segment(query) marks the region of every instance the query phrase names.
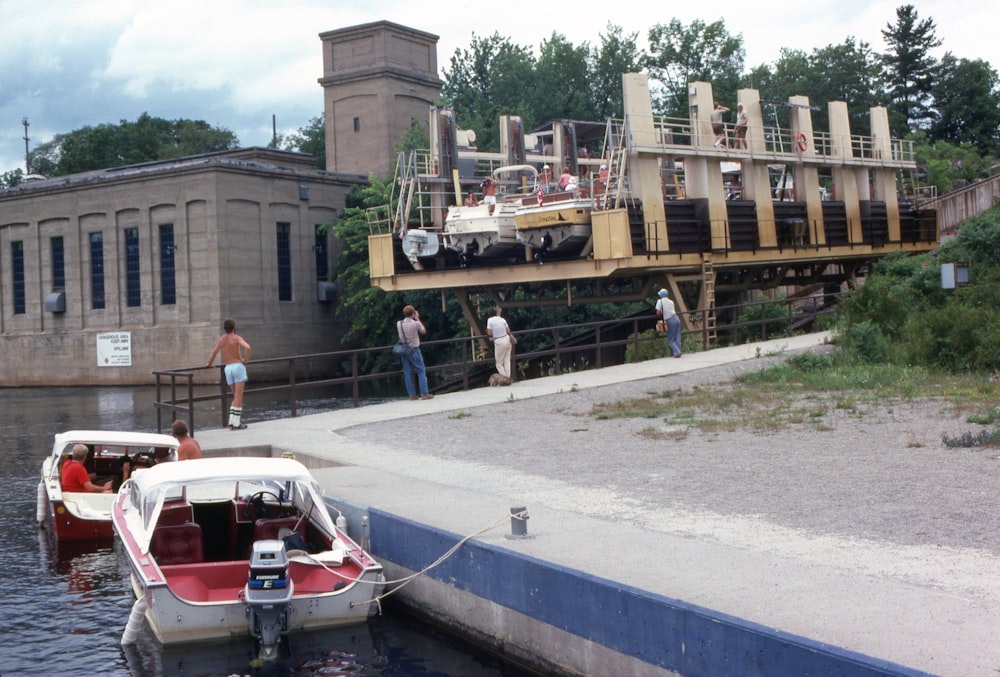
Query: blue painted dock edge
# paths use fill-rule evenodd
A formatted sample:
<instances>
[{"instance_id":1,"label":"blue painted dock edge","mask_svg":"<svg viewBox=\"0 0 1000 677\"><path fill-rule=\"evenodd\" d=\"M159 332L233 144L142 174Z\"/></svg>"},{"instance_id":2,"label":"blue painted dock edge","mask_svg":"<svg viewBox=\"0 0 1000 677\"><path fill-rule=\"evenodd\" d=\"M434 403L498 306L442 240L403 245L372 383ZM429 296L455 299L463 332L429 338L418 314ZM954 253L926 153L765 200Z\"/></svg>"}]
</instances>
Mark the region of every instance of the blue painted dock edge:
<instances>
[{"instance_id":1,"label":"blue painted dock edge","mask_svg":"<svg viewBox=\"0 0 1000 677\"><path fill-rule=\"evenodd\" d=\"M512 611L602 647L629 661L618 674L635 674L633 659L685 677L717 677L728 675L771 677L873 677L877 676L926 677L931 674L788 633L521 554L474 540L465 543L456 553L426 574L432 579L467 594ZM375 509L369 509L371 551L381 562L411 571L423 570L461 540L460 536ZM534 657L542 667L560 666L570 672L586 673L586 668L566 665L564 660L547 654L543 641L531 647L512 647L513 638L502 636L502 627L476 627L482 637L493 637L521 658ZM449 617L462 613L460 606L450 609L422 609L431 616Z\"/></svg>"}]
</instances>

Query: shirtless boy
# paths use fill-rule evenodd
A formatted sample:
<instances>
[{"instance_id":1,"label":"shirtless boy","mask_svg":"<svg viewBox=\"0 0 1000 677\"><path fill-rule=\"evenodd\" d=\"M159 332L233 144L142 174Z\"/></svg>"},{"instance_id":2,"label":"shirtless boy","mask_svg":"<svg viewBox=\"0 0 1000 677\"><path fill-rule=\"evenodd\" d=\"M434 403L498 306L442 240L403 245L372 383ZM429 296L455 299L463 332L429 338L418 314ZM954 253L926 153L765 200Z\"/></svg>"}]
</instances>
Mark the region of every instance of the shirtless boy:
<instances>
[{"instance_id":1,"label":"shirtless boy","mask_svg":"<svg viewBox=\"0 0 1000 677\"><path fill-rule=\"evenodd\" d=\"M232 390L233 396L229 419L229 425L231 430L242 429L248 427L241 420L243 405L243 396L245 384L248 379L245 365L249 359L251 347L242 337L235 333L235 321L231 318L226 318L223 323L224 333L220 338L212 352L208 361L208 366L212 367L216 357L220 352L224 363L226 379Z\"/></svg>"}]
</instances>

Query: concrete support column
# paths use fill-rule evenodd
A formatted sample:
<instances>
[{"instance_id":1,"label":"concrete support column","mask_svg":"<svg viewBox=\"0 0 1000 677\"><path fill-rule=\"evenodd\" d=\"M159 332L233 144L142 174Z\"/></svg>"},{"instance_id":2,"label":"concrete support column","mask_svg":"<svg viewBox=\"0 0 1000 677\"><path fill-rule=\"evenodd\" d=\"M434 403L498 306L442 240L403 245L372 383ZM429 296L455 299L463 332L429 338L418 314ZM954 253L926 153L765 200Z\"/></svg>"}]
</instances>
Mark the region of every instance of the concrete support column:
<instances>
[{"instance_id":1,"label":"concrete support column","mask_svg":"<svg viewBox=\"0 0 1000 677\"><path fill-rule=\"evenodd\" d=\"M901 235L898 198L895 169L878 166L873 171L873 186L875 199L884 201L886 208L888 220L888 236L890 241L899 242ZM879 106L870 108L870 116L872 135L872 151L875 159L892 159L892 144L887 109Z\"/></svg>"},{"instance_id":2,"label":"concrete support column","mask_svg":"<svg viewBox=\"0 0 1000 677\"><path fill-rule=\"evenodd\" d=\"M754 200L758 224L758 236L760 246L766 248L777 247L777 240L772 197L766 161L754 161L755 154L763 155L766 149L763 119L759 93L757 89L740 89L737 94L739 102L748 116L747 146L751 156L742 160L742 195L744 200Z\"/></svg>"},{"instance_id":3,"label":"concrete support column","mask_svg":"<svg viewBox=\"0 0 1000 677\"><path fill-rule=\"evenodd\" d=\"M817 167L813 164L805 164L804 160L815 158L816 153L809 98L804 96L791 96L788 101L791 105L791 126L793 147L802 161L796 164L794 172L796 200L806 202L810 239L815 230L820 230L823 222L820 190Z\"/></svg>"},{"instance_id":4,"label":"concrete support column","mask_svg":"<svg viewBox=\"0 0 1000 677\"><path fill-rule=\"evenodd\" d=\"M638 197L642 202L646 230L647 246L650 250L665 252L669 247L658 159L655 154L637 152L636 147L652 148L656 146L656 135L647 74L627 73L623 75L623 102L629 137L628 176L633 196Z\"/></svg>"},{"instance_id":5,"label":"concrete support column","mask_svg":"<svg viewBox=\"0 0 1000 677\"><path fill-rule=\"evenodd\" d=\"M685 159L685 176L687 188L687 197L691 199L704 198L708 200L708 210L710 222L712 249L724 249L728 243L728 215L725 190L721 167L721 158L708 154ZM711 127L710 114L714 107L714 100L711 84L704 82L694 82L689 84L689 98L692 133L692 146L714 151L715 136Z\"/></svg>"},{"instance_id":6,"label":"concrete support column","mask_svg":"<svg viewBox=\"0 0 1000 677\"><path fill-rule=\"evenodd\" d=\"M844 202L848 227L848 237L850 242L861 242L862 238L861 218L859 204L859 191L858 170L839 165L832 165L834 199ZM831 139L831 152L834 157L848 159L853 156L853 151L849 116L846 101L832 101L828 105ZM863 185L867 186L867 172L861 169L864 179Z\"/></svg>"}]
</instances>

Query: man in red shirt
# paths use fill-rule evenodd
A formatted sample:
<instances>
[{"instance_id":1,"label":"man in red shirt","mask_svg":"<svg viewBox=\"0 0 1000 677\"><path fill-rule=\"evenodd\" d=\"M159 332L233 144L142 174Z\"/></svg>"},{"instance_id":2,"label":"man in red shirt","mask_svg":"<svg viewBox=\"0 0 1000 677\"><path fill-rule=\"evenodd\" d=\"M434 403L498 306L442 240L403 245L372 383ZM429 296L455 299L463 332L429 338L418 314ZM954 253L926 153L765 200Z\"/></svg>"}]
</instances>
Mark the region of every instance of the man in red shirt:
<instances>
[{"instance_id":1,"label":"man in red shirt","mask_svg":"<svg viewBox=\"0 0 1000 677\"><path fill-rule=\"evenodd\" d=\"M89 451L86 445L76 444L72 449L72 458L65 461L61 473L61 484L63 492L82 492L109 493L113 490L110 482L100 485L93 483L84 465L87 456Z\"/></svg>"}]
</instances>

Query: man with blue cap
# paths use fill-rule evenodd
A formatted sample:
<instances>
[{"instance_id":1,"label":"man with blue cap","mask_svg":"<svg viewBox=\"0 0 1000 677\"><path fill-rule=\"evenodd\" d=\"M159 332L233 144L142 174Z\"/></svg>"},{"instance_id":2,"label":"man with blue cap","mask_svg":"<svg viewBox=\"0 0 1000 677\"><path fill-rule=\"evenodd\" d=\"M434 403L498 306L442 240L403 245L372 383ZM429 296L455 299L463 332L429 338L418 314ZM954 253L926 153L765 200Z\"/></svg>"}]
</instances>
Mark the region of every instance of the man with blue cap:
<instances>
[{"instance_id":1,"label":"man with blue cap","mask_svg":"<svg viewBox=\"0 0 1000 677\"><path fill-rule=\"evenodd\" d=\"M681 342L680 321L675 311L675 307L673 301L669 298L669 294L667 290L661 288L658 293L658 300L655 307L658 318L665 321L667 329L667 340L674 358L681 358Z\"/></svg>"}]
</instances>

